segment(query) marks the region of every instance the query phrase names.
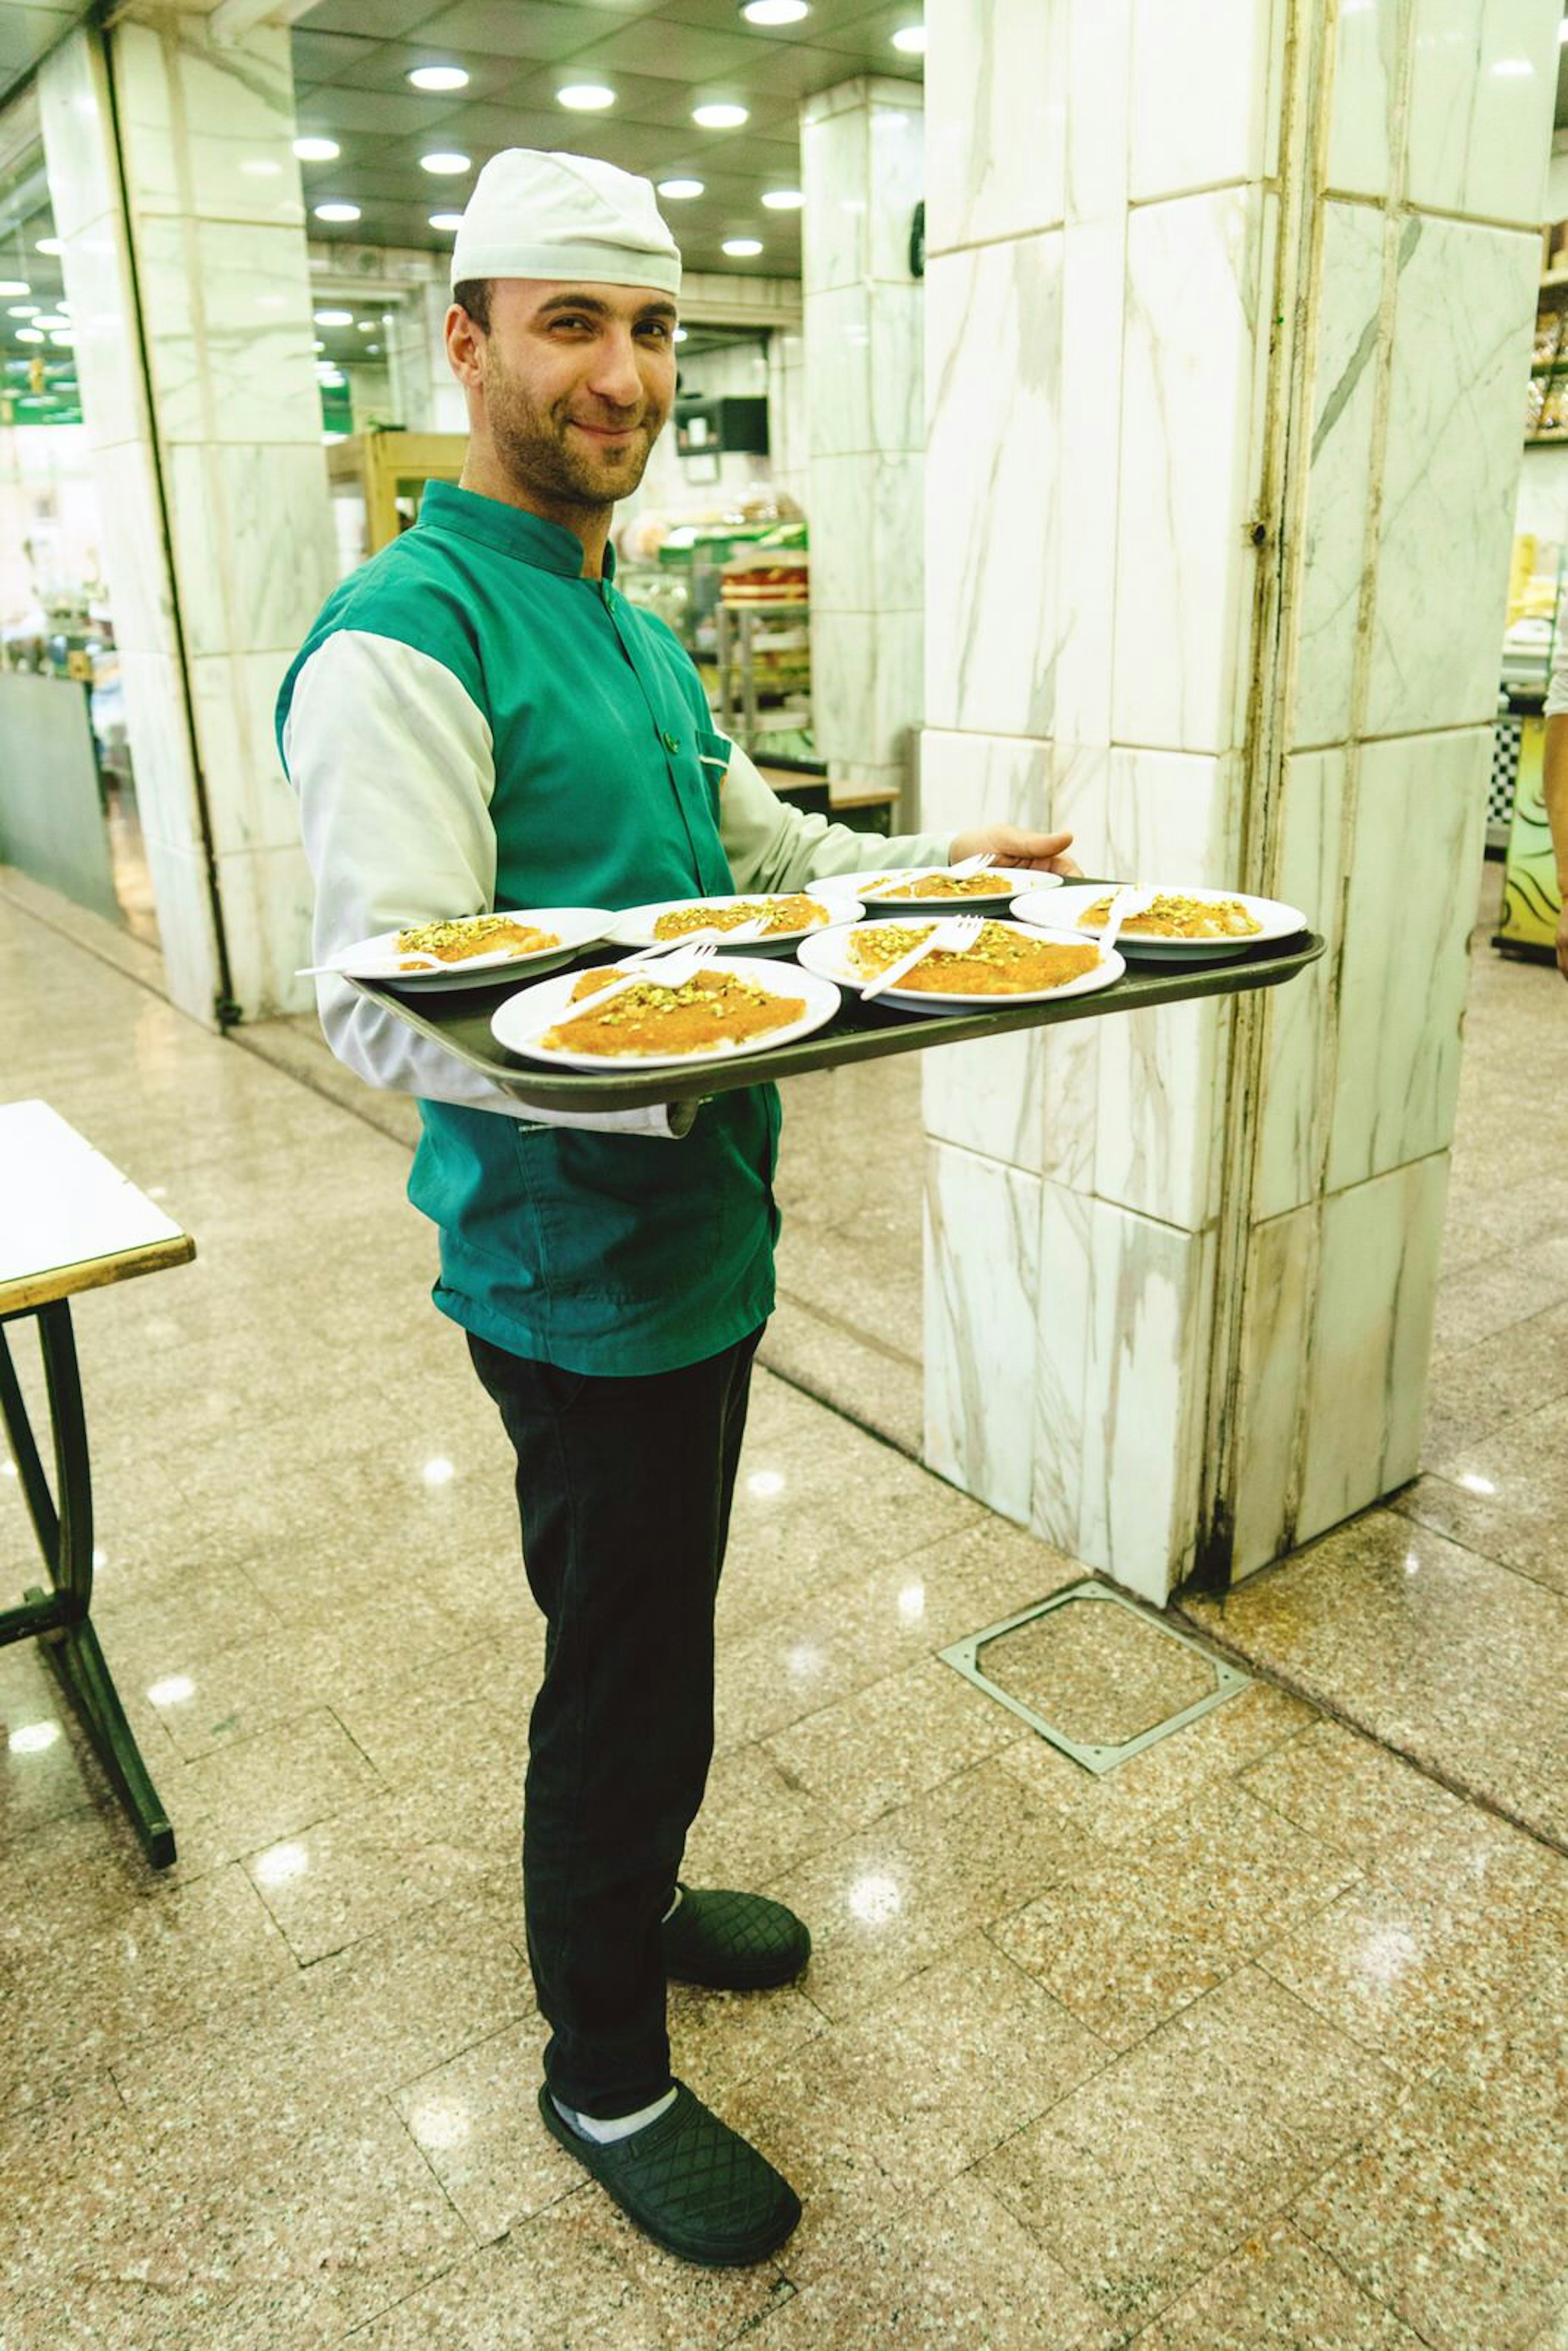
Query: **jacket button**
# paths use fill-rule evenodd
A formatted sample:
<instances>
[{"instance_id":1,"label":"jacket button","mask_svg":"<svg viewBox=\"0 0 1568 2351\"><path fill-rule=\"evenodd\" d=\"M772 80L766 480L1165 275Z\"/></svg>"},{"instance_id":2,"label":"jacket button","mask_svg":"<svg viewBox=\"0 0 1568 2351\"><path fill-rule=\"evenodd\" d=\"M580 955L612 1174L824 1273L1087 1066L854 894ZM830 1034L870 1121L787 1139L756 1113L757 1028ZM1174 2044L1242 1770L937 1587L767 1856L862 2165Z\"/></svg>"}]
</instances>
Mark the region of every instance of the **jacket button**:
<instances>
[{"instance_id":1,"label":"jacket button","mask_svg":"<svg viewBox=\"0 0 1568 2351\"><path fill-rule=\"evenodd\" d=\"M664 747L672 754L678 753L680 748L680 738L673 733L666 732L664 737Z\"/></svg>"}]
</instances>

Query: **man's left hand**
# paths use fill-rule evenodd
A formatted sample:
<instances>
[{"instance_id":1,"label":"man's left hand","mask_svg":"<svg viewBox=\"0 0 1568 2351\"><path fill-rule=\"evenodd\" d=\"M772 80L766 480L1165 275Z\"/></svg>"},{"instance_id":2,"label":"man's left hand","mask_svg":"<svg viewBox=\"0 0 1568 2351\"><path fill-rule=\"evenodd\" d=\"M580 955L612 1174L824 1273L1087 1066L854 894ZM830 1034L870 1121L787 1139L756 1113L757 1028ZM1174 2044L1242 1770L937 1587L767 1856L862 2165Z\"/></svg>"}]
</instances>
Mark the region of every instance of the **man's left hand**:
<instances>
[{"instance_id":1,"label":"man's left hand","mask_svg":"<svg viewBox=\"0 0 1568 2351\"><path fill-rule=\"evenodd\" d=\"M956 863L979 853L989 853L999 864L1011 867L1029 867L1071 878L1081 878L1081 868L1065 854L1073 839L1071 832L1044 833L1008 825L998 825L956 835L950 845L950 862Z\"/></svg>"}]
</instances>

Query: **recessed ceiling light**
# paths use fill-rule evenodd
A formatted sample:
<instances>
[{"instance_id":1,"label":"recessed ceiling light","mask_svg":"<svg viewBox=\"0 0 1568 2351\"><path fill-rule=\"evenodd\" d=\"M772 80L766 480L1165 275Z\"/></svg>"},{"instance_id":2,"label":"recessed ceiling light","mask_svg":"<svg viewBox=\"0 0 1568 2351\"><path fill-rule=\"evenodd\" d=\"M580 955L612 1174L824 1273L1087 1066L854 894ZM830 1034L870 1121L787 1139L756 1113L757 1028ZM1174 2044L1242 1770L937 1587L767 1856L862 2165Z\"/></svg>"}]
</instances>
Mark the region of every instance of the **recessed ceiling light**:
<instances>
[{"instance_id":1,"label":"recessed ceiling light","mask_svg":"<svg viewBox=\"0 0 1568 2351\"><path fill-rule=\"evenodd\" d=\"M356 330L362 334L372 334L375 330L375 321L369 319L361 319L355 322L356 326Z\"/></svg>"},{"instance_id":2,"label":"recessed ceiling light","mask_svg":"<svg viewBox=\"0 0 1568 2351\"><path fill-rule=\"evenodd\" d=\"M674 329L673 340L677 344L688 340L688 329L683 327L677 327Z\"/></svg>"},{"instance_id":3,"label":"recessed ceiling light","mask_svg":"<svg viewBox=\"0 0 1568 2351\"><path fill-rule=\"evenodd\" d=\"M748 109L737 104L720 102L697 106L694 110L692 120L702 128L718 130L735 129L742 126L748 120Z\"/></svg>"},{"instance_id":4,"label":"recessed ceiling light","mask_svg":"<svg viewBox=\"0 0 1568 2351\"><path fill-rule=\"evenodd\" d=\"M556 94L558 103L570 110L588 111L602 110L615 104L615 93L606 86L596 84L573 84L559 89Z\"/></svg>"},{"instance_id":5,"label":"recessed ceiling light","mask_svg":"<svg viewBox=\"0 0 1568 2351\"><path fill-rule=\"evenodd\" d=\"M439 231L455 232L461 226L464 216L460 212L444 211L428 215L429 225Z\"/></svg>"},{"instance_id":6,"label":"recessed ceiling light","mask_svg":"<svg viewBox=\"0 0 1568 2351\"><path fill-rule=\"evenodd\" d=\"M319 353L323 352L326 348L325 342L319 339L314 339L312 342L312 349L314 352Z\"/></svg>"},{"instance_id":7,"label":"recessed ceiling light","mask_svg":"<svg viewBox=\"0 0 1568 2351\"><path fill-rule=\"evenodd\" d=\"M1559 36L1560 45L1568 43L1568 16L1565 16L1560 26Z\"/></svg>"},{"instance_id":8,"label":"recessed ceiling light","mask_svg":"<svg viewBox=\"0 0 1568 2351\"><path fill-rule=\"evenodd\" d=\"M805 199L801 190L781 189L764 192L761 197L761 203L765 208L781 211L800 209L803 206Z\"/></svg>"},{"instance_id":9,"label":"recessed ceiling light","mask_svg":"<svg viewBox=\"0 0 1568 2351\"><path fill-rule=\"evenodd\" d=\"M319 136L302 136L293 141L293 154L303 162L323 162L336 159L340 152L339 143L329 138Z\"/></svg>"},{"instance_id":10,"label":"recessed ceiling light","mask_svg":"<svg viewBox=\"0 0 1568 2351\"><path fill-rule=\"evenodd\" d=\"M314 324L325 327L336 327L352 324L352 313L349 310L338 308L322 308L313 312Z\"/></svg>"},{"instance_id":11,"label":"recessed ceiling light","mask_svg":"<svg viewBox=\"0 0 1568 2351\"><path fill-rule=\"evenodd\" d=\"M46 339L44 333L36 328L25 326L16 330L16 340L21 343L35 344L42 343Z\"/></svg>"},{"instance_id":12,"label":"recessed ceiling light","mask_svg":"<svg viewBox=\"0 0 1568 2351\"><path fill-rule=\"evenodd\" d=\"M371 342L365 347L367 351L371 354L380 354L382 347L378 342Z\"/></svg>"},{"instance_id":13,"label":"recessed ceiling light","mask_svg":"<svg viewBox=\"0 0 1568 2351\"><path fill-rule=\"evenodd\" d=\"M761 240L747 237L740 237L724 240L721 250L728 256L739 258L754 257L763 251Z\"/></svg>"},{"instance_id":14,"label":"recessed ceiling light","mask_svg":"<svg viewBox=\"0 0 1568 2351\"><path fill-rule=\"evenodd\" d=\"M745 0L740 12L746 20L755 25L766 26L778 26L798 22L809 14L809 0Z\"/></svg>"},{"instance_id":15,"label":"recessed ceiling light","mask_svg":"<svg viewBox=\"0 0 1568 2351\"><path fill-rule=\"evenodd\" d=\"M438 92L456 90L467 86L470 77L465 69L455 66L431 65L412 69L405 77L410 84L420 90Z\"/></svg>"},{"instance_id":16,"label":"recessed ceiling light","mask_svg":"<svg viewBox=\"0 0 1568 2351\"><path fill-rule=\"evenodd\" d=\"M26 319L35 318L37 314L39 306L29 304L10 307L7 314L12 317Z\"/></svg>"},{"instance_id":17,"label":"recessed ceiling light","mask_svg":"<svg viewBox=\"0 0 1568 2351\"><path fill-rule=\"evenodd\" d=\"M11 297L26 295L31 290L28 281L19 279L0 279L0 296Z\"/></svg>"},{"instance_id":18,"label":"recessed ceiling light","mask_svg":"<svg viewBox=\"0 0 1568 2351\"><path fill-rule=\"evenodd\" d=\"M350 223L361 218L361 208L349 203L331 202L317 205L314 209L314 216L326 223Z\"/></svg>"},{"instance_id":19,"label":"recessed ceiling light","mask_svg":"<svg viewBox=\"0 0 1568 2351\"><path fill-rule=\"evenodd\" d=\"M926 27L922 24L909 26L895 31L892 37L892 45L902 53L923 57L926 51Z\"/></svg>"},{"instance_id":20,"label":"recessed ceiling light","mask_svg":"<svg viewBox=\"0 0 1568 2351\"><path fill-rule=\"evenodd\" d=\"M49 332L48 340L52 346L70 348L74 346L75 335L68 327Z\"/></svg>"},{"instance_id":21,"label":"recessed ceiling light","mask_svg":"<svg viewBox=\"0 0 1568 2351\"><path fill-rule=\"evenodd\" d=\"M465 173L472 169L471 160L467 155L455 152L438 151L422 156L420 160L421 167L433 174L440 176L455 176Z\"/></svg>"},{"instance_id":22,"label":"recessed ceiling light","mask_svg":"<svg viewBox=\"0 0 1568 2351\"><path fill-rule=\"evenodd\" d=\"M39 329L46 330L65 329L69 326L70 320L63 314L52 312L47 314L38 314L35 322Z\"/></svg>"},{"instance_id":23,"label":"recessed ceiling light","mask_svg":"<svg viewBox=\"0 0 1568 2351\"><path fill-rule=\"evenodd\" d=\"M36 250L46 255L57 255L61 249L61 241L56 236L46 236L36 241Z\"/></svg>"},{"instance_id":24,"label":"recessed ceiling light","mask_svg":"<svg viewBox=\"0 0 1568 2351\"><path fill-rule=\"evenodd\" d=\"M698 178L673 178L658 183L658 193L664 197L675 200L685 200L700 196L705 191L705 183Z\"/></svg>"},{"instance_id":25,"label":"recessed ceiling light","mask_svg":"<svg viewBox=\"0 0 1568 2351\"><path fill-rule=\"evenodd\" d=\"M244 175L260 178L269 178L280 174L282 167L277 161L269 158L247 158L241 162L240 170Z\"/></svg>"}]
</instances>

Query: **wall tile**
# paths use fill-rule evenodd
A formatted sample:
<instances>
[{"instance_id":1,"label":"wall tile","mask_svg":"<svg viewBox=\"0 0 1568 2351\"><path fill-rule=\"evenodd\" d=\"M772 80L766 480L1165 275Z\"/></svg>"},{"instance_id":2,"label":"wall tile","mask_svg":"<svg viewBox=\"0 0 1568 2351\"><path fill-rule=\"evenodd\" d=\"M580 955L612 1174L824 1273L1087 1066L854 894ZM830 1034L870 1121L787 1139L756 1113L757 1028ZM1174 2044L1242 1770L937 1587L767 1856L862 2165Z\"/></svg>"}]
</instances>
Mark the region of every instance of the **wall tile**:
<instances>
[{"instance_id":1,"label":"wall tile","mask_svg":"<svg viewBox=\"0 0 1568 2351\"><path fill-rule=\"evenodd\" d=\"M813 295L861 285L868 272L870 255L869 210L871 189L869 165L870 123L864 103L819 118L810 100L803 110L800 135L802 186L807 200L801 217L803 282Z\"/></svg>"},{"instance_id":2,"label":"wall tile","mask_svg":"<svg viewBox=\"0 0 1568 2351\"><path fill-rule=\"evenodd\" d=\"M1061 640L1056 666L1053 728L1060 737L1085 745L1111 740L1113 632L1115 590L1115 538L1113 525L1119 463L1125 225L1119 217L1067 228L1063 235L1061 408L1061 449L1055 534Z\"/></svg>"},{"instance_id":3,"label":"wall tile","mask_svg":"<svg viewBox=\"0 0 1568 2351\"><path fill-rule=\"evenodd\" d=\"M212 45L200 17L171 16L161 28L123 21L114 28L117 92L128 191L133 213L195 214L209 219L300 226L305 217L298 163L292 154L294 108L287 31L283 26L257 26L234 49Z\"/></svg>"},{"instance_id":4,"label":"wall tile","mask_svg":"<svg viewBox=\"0 0 1568 2351\"><path fill-rule=\"evenodd\" d=\"M294 655L285 650L261 653L200 656L191 662L193 705L216 850L221 857L230 851L292 846L299 840L298 804L277 755L272 716L282 679Z\"/></svg>"},{"instance_id":5,"label":"wall tile","mask_svg":"<svg viewBox=\"0 0 1568 2351\"><path fill-rule=\"evenodd\" d=\"M1030 1505L1034 1409L1033 1360L1038 1298L1040 1189L1039 1179L939 1143L927 1150L925 1207L925 1458L931 1466L1005 1515L1026 1521Z\"/></svg>"},{"instance_id":6,"label":"wall tile","mask_svg":"<svg viewBox=\"0 0 1568 2351\"><path fill-rule=\"evenodd\" d=\"M1283 0L1134 0L1130 122L1130 193L1136 202L1234 181L1260 179L1274 172L1278 149L1279 87L1287 10Z\"/></svg>"},{"instance_id":7,"label":"wall tile","mask_svg":"<svg viewBox=\"0 0 1568 2351\"><path fill-rule=\"evenodd\" d=\"M1243 1274L1243 1312L1233 1519L1233 1575L1240 1579L1290 1548L1295 1505L1296 1458L1306 1371L1316 1259L1319 1208L1314 1203L1254 1227Z\"/></svg>"},{"instance_id":8,"label":"wall tile","mask_svg":"<svg viewBox=\"0 0 1568 2351\"><path fill-rule=\"evenodd\" d=\"M958 830L1003 822L1042 828L1049 823L1052 761L1050 745L1030 738L949 732L927 726L921 737L921 780L924 820L935 829Z\"/></svg>"},{"instance_id":9,"label":"wall tile","mask_svg":"<svg viewBox=\"0 0 1568 2351\"><path fill-rule=\"evenodd\" d=\"M929 253L1033 232L1059 224L1063 216L1067 81L1064 57L1068 0L990 0L984 12L984 37L967 11L956 18L951 41L937 38L937 13L932 12L933 47L927 70L944 75L939 138L928 141L926 201Z\"/></svg>"},{"instance_id":10,"label":"wall tile","mask_svg":"<svg viewBox=\"0 0 1568 2351\"><path fill-rule=\"evenodd\" d=\"M1240 760L1112 747L1105 769L1104 872L1113 878L1176 888L1190 886L1234 886L1239 854L1242 779ZM1058 810L1062 822L1074 822L1064 781L1059 781Z\"/></svg>"},{"instance_id":11,"label":"wall tile","mask_svg":"<svg viewBox=\"0 0 1568 2351\"><path fill-rule=\"evenodd\" d=\"M820 756L841 763L846 777L862 777L873 767L894 767L906 772L913 731L919 726L924 622L921 613L833 614L812 629L812 695L814 732Z\"/></svg>"},{"instance_id":12,"label":"wall tile","mask_svg":"<svg viewBox=\"0 0 1568 2351\"><path fill-rule=\"evenodd\" d=\"M1254 563L1246 531L1257 497L1269 336L1259 326L1271 283L1276 199L1255 188L1227 190L1146 206L1129 217L1113 655L1113 735L1120 741L1218 751L1239 745L1244 723L1247 646Z\"/></svg>"},{"instance_id":13,"label":"wall tile","mask_svg":"<svg viewBox=\"0 0 1568 2351\"><path fill-rule=\"evenodd\" d=\"M119 216L119 194L106 127L107 101L96 42L80 31L54 49L42 62L38 75L39 109L55 234L68 241L92 224Z\"/></svg>"},{"instance_id":14,"label":"wall tile","mask_svg":"<svg viewBox=\"0 0 1568 2351\"><path fill-rule=\"evenodd\" d=\"M167 569L162 521L150 450L144 442L93 451L92 470L105 579L109 589L117 643L122 652L166 654L173 653L172 592Z\"/></svg>"},{"instance_id":15,"label":"wall tile","mask_svg":"<svg viewBox=\"0 0 1568 2351\"><path fill-rule=\"evenodd\" d=\"M1066 59L1063 85L1073 93L1066 130L1065 215L1069 223L1083 224L1122 219L1127 194L1133 0L1066 0Z\"/></svg>"},{"instance_id":16,"label":"wall tile","mask_svg":"<svg viewBox=\"0 0 1568 2351\"><path fill-rule=\"evenodd\" d=\"M1202 1228L1218 1211L1224 1079L1233 1013L1229 1005L1191 1003L1104 1018L1100 1040L1094 1182L1096 1195L1191 1232Z\"/></svg>"},{"instance_id":17,"label":"wall tile","mask_svg":"<svg viewBox=\"0 0 1568 2351\"><path fill-rule=\"evenodd\" d=\"M878 450L923 451L926 444L925 358L925 298L922 286L911 281L903 285L873 284L866 292L870 342L871 447Z\"/></svg>"},{"instance_id":18,"label":"wall tile","mask_svg":"<svg viewBox=\"0 0 1568 2351\"><path fill-rule=\"evenodd\" d=\"M820 293L810 289L805 296L805 322L807 395L812 457L867 452L873 447L871 399L871 330L865 290L858 285Z\"/></svg>"},{"instance_id":19,"label":"wall tile","mask_svg":"<svg viewBox=\"0 0 1568 2351\"><path fill-rule=\"evenodd\" d=\"M142 222L137 248L161 439L172 442L298 443L320 445L321 414L312 345L309 284L304 239L294 230L152 215Z\"/></svg>"},{"instance_id":20,"label":"wall tile","mask_svg":"<svg viewBox=\"0 0 1568 2351\"><path fill-rule=\"evenodd\" d=\"M314 884L301 847L298 846L228 852L217 861L233 993L251 1019L309 1011L314 1006L314 983L294 977L295 970L309 962Z\"/></svg>"},{"instance_id":21,"label":"wall tile","mask_svg":"<svg viewBox=\"0 0 1568 2351\"><path fill-rule=\"evenodd\" d=\"M1358 194L1385 195L1389 191L1391 120L1399 76L1402 33L1408 0L1341 0L1336 23L1327 179L1330 189Z\"/></svg>"},{"instance_id":22,"label":"wall tile","mask_svg":"<svg viewBox=\"0 0 1568 2351\"><path fill-rule=\"evenodd\" d=\"M1332 1104L1328 1089L1337 963L1341 935L1341 883L1346 754L1338 748L1296 755L1286 761L1277 829L1278 851L1270 893L1300 908L1328 942L1325 956L1307 972L1262 998L1261 1098L1259 1109L1253 1216L1260 1221L1272 1219L1311 1199L1317 1190Z\"/></svg>"},{"instance_id":23,"label":"wall tile","mask_svg":"<svg viewBox=\"0 0 1568 2351\"><path fill-rule=\"evenodd\" d=\"M1093 1293L1093 1201L1052 1181L1041 1186L1041 1224L1039 1259L1040 1321L1035 1351L1035 1419L1030 1523L1034 1531L1060 1550L1080 1556L1087 1424L1092 1406L1089 1374Z\"/></svg>"},{"instance_id":24,"label":"wall tile","mask_svg":"<svg viewBox=\"0 0 1568 2351\"><path fill-rule=\"evenodd\" d=\"M816 486L811 532L811 600L814 611L924 611L924 459L918 455L887 453L815 458L811 473Z\"/></svg>"},{"instance_id":25,"label":"wall tile","mask_svg":"<svg viewBox=\"0 0 1568 2351\"><path fill-rule=\"evenodd\" d=\"M192 655L235 651L297 650L336 578L336 554L320 447L177 444L169 451L165 476L187 649Z\"/></svg>"},{"instance_id":26,"label":"wall tile","mask_svg":"<svg viewBox=\"0 0 1568 2351\"><path fill-rule=\"evenodd\" d=\"M1539 236L1416 216L1408 216L1402 233L1386 453L1384 464L1371 671L1364 732L1376 736L1464 725L1492 716L1520 462L1519 405L1529 363L1540 247ZM1443 559L1453 549L1464 549L1464 560Z\"/></svg>"},{"instance_id":27,"label":"wall tile","mask_svg":"<svg viewBox=\"0 0 1568 2351\"><path fill-rule=\"evenodd\" d=\"M1041 1164L1041 1050L1046 1032L1034 1029L977 1043L959 1044L922 1053L921 1067L924 1126L928 1137L1033 1174Z\"/></svg>"},{"instance_id":28,"label":"wall tile","mask_svg":"<svg viewBox=\"0 0 1568 2351\"><path fill-rule=\"evenodd\" d=\"M907 288L914 285L909 266L909 243L915 206L925 199L926 177L924 147L924 111L918 90L912 89L897 102L880 101L873 105L869 125L869 152L867 269L871 278Z\"/></svg>"},{"instance_id":29,"label":"wall tile","mask_svg":"<svg viewBox=\"0 0 1568 2351\"><path fill-rule=\"evenodd\" d=\"M133 298L122 226L116 218L107 215L63 240L61 269L76 336L75 350L84 426L89 448L95 451L149 439L150 432L143 372L135 328Z\"/></svg>"},{"instance_id":30,"label":"wall tile","mask_svg":"<svg viewBox=\"0 0 1568 2351\"><path fill-rule=\"evenodd\" d=\"M204 856L198 851L178 848L149 837L145 844L158 919L160 944L166 980L172 998L193 1017L211 1023L220 987L209 879Z\"/></svg>"},{"instance_id":31,"label":"wall tile","mask_svg":"<svg viewBox=\"0 0 1568 2351\"><path fill-rule=\"evenodd\" d=\"M135 780L138 812L145 839L172 850L201 855L202 838L183 673L171 653L121 650L118 657Z\"/></svg>"},{"instance_id":32,"label":"wall tile","mask_svg":"<svg viewBox=\"0 0 1568 2351\"><path fill-rule=\"evenodd\" d=\"M1383 214L1364 206L1328 202L1324 213L1308 481L1303 513L1293 740L1302 745L1343 742L1349 735L1372 494L1371 458L1386 224Z\"/></svg>"},{"instance_id":33,"label":"wall tile","mask_svg":"<svg viewBox=\"0 0 1568 2351\"><path fill-rule=\"evenodd\" d=\"M1330 1197L1322 1210L1322 1259L1314 1307L1307 1394L1304 1472L1294 1539L1307 1540L1416 1474L1448 1174L1446 1151Z\"/></svg>"},{"instance_id":34,"label":"wall tile","mask_svg":"<svg viewBox=\"0 0 1568 2351\"><path fill-rule=\"evenodd\" d=\"M1364 745L1347 858L1350 877L1339 991L1339 1028L1327 1179L1334 1193L1402 1163L1424 1158L1448 1142L1457 1094L1470 931L1483 843L1491 733L1478 729Z\"/></svg>"},{"instance_id":35,"label":"wall tile","mask_svg":"<svg viewBox=\"0 0 1568 2351\"><path fill-rule=\"evenodd\" d=\"M927 277L928 377L932 402L928 465L942 494L928 501L925 562L930 627L925 716L930 724L1005 735L1044 736L1051 733L1055 664L1061 630L1056 601L1061 236L1057 233L936 259Z\"/></svg>"},{"instance_id":36,"label":"wall tile","mask_svg":"<svg viewBox=\"0 0 1568 2351\"><path fill-rule=\"evenodd\" d=\"M1560 14L1552 0L1415 0L1407 174L1409 198L1416 204L1533 228L1543 216L1546 173L1558 78Z\"/></svg>"}]
</instances>

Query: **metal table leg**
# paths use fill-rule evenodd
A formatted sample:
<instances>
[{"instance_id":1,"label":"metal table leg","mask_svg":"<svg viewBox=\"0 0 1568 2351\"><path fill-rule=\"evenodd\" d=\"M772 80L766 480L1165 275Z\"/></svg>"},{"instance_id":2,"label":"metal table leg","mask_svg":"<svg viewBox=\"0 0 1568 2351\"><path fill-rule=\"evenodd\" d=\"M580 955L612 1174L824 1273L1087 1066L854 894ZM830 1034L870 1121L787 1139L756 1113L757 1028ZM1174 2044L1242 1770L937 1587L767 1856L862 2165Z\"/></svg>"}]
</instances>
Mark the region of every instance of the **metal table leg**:
<instances>
[{"instance_id":1,"label":"metal table leg","mask_svg":"<svg viewBox=\"0 0 1568 2351\"><path fill-rule=\"evenodd\" d=\"M27 1317L0 1318L0 1407L48 1578L47 1589L30 1589L20 1605L0 1612L0 1645L32 1636L39 1638L47 1659L130 1817L152 1865L164 1868L175 1859L173 1831L144 1764L89 1618L93 1575L93 1519L85 1415L68 1303L59 1300L32 1311L38 1326L53 1435L56 1475L53 1494L44 1471L5 1338L5 1322Z\"/></svg>"}]
</instances>

